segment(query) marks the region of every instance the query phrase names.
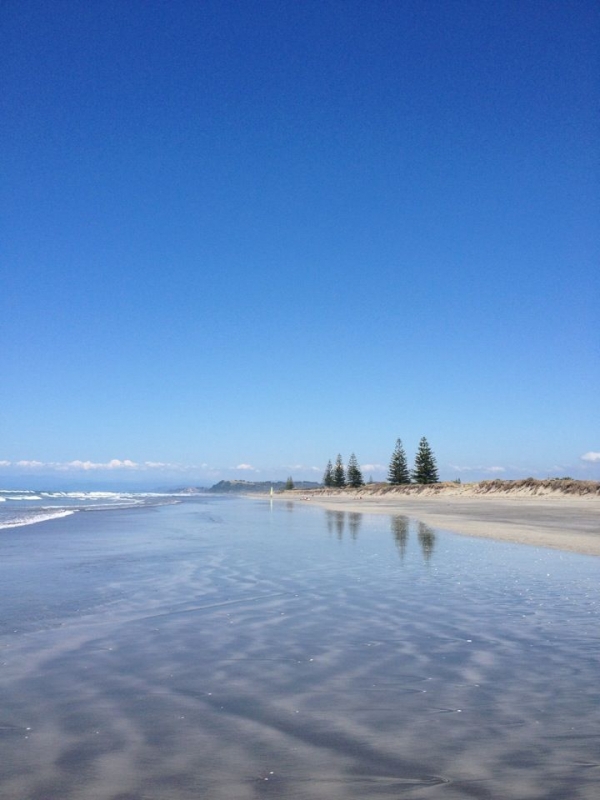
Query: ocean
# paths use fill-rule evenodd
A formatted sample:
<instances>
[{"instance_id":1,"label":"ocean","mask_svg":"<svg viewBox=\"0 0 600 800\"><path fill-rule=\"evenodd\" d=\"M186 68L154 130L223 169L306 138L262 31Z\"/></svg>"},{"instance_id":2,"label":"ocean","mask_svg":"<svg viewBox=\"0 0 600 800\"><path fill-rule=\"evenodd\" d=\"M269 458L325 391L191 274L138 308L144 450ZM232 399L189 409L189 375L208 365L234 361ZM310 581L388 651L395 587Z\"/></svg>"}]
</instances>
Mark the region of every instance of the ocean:
<instances>
[{"instance_id":1,"label":"ocean","mask_svg":"<svg viewBox=\"0 0 600 800\"><path fill-rule=\"evenodd\" d=\"M290 800L468 800L596 800L600 792L600 559L458 535L431 528L409 517L331 512L302 501L155 494L5 492L0 509L0 796L5 800L246 800L268 797Z\"/></svg>"},{"instance_id":2,"label":"ocean","mask_svg":"<svg viewBox=\"0 0 600 800\"><path fill-rule=\"evenodd\" d=\"M152 506L175 503L178 499L187 495L152 492L78 491L43 491L27 489L23 490L0 490L0 529L24 526L72 515L80 511L94 511L145 506Z\"/></svg>"}]
</instances>

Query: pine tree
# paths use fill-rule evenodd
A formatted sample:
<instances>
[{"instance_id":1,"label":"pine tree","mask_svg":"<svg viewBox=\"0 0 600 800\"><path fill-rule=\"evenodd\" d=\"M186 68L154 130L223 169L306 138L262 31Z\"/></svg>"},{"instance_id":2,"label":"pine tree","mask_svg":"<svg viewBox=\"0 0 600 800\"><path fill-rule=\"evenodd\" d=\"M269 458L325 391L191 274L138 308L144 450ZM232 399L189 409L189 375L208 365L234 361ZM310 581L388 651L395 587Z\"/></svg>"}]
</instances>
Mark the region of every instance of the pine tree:
<instances>
[{"instance_id":1,"label":"pine tree","mask_svg":"<svg viewBox=\"0 0 600 800\"><path fill-rule=\"evenodd\" d=\"M432 451L425 437L422 437L419 443L419 447L415 459L415 465L412 476L415 483L422 484L438 483L439 479L437 469L436 461Z\"/></svg>"},{"instance_id":2,"label":"pine tree","mask_svg":"<svg viewBox=\"0 0 600 800\"><path fill-rule=\"evenodd\" d=\"M285 490L293 490L294 488L294 484L292 476L289 476L286 481L285 486Z\"/></svg>"},{"instance_id":3,"label":"pine tree","mask_svg":"<svg viewBox=\"0 0 600 800\"><path fill-rule=\"evenodd\" d=\"M336 460L335 468L334 466L333 471L333 485L338 488L343 488L346 484L346 480L344 468L341 455L339 453Z\"/></svg>"},{"instance_id":4,"label":"pine tree","mask_svg":"<svg viewBox=\"0 0 600 800\"><path fill-rule=\"evenodd\" d=\"M354 453L349 458L347 470L347 482L350 487L357 488L364 485L363 475L359 467L357 459Z\"/></svg>"},{"instance_id":5,"label":"pine tree","mask_svg":"<svg viewBox=\"0 0 600 800\"><path fill-rule=\"evenodd\" d=\"M323 485L326 487L333 487L334 483L333 469L331 460L329 460L327 464L323 478Z\"/></svg>"},{"instance_id":6,"label":"pine tree","mask_svg":"<svg viewBox=\"0 0 600 800\"><path fill-rule=\"evenodd\" d=\"M388 476L388 480L390 484L395 485L407 484L411 482L410 473L405 452L401 441L398 437L396 444L395 449L392 455L389 467Z\"/></svg>"}]
</instances>

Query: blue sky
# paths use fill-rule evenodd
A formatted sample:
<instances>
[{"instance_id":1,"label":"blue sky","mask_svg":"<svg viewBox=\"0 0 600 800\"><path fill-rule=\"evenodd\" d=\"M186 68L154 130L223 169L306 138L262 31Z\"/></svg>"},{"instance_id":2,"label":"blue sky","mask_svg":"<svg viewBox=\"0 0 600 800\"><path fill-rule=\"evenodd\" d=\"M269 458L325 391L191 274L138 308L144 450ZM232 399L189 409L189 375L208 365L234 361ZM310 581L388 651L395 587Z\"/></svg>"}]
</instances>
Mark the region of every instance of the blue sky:
<instances>
[{"instance_id":1,"label":"blue sky","mask_svg":"<svg viewBox=\"0 0 600 800\"><path fill-rule=\"evenodd\" d=\"M0 320L3 358L0 386L0 482L23 477L207 484L227 477L320 479L327 459L355 452L366 473L382 479L398 436L412 461L420 436L428 436L443 479L564 475L600 479L599 186L600 10L595 2L361 1L77 2L4 2L0 30L3 151Z\"/></svg>"}]
</instances>

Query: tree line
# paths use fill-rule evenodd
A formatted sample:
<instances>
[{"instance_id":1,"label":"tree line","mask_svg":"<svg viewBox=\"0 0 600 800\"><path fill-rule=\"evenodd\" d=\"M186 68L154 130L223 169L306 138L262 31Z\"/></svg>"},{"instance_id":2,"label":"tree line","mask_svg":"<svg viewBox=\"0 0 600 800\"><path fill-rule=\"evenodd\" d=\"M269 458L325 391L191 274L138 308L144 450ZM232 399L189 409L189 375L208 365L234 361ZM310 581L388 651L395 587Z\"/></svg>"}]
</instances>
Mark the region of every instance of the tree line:
<instances>
[{"instance_id":1,"label":"tree line","mask_svg":"<svg viewBox=\"0 0 600 800\"><path fill-rule=\"evenodd\" d=\"M345 470L341 454L338 454L334 466L331 461L328 461L323 478L323 483L325 487L329 487L342 488L346 486L357 488L364 485L364 479L354 452L350 457Z\"/></svg>"},{"instance_id":2,"label":"tree line","mask_svg":"<svg viewBox=\"0 0 600 800\"><path fill-rule=\"evenodd\" d=\"M429 484L439 482L436 460L426 437L421 437L415 458L413 470L409 468L405 451L401 439L397 439L395 448L390 461L388 472L388 482L393 485L398 485L414 483L419 484ZM364 485L363 476L354 453L351 456L345 469L341 454L337 456L335 463L328 461L323 478L324 487L341 488L347 487L356 488Z\"/></svg>"}]
</instances>

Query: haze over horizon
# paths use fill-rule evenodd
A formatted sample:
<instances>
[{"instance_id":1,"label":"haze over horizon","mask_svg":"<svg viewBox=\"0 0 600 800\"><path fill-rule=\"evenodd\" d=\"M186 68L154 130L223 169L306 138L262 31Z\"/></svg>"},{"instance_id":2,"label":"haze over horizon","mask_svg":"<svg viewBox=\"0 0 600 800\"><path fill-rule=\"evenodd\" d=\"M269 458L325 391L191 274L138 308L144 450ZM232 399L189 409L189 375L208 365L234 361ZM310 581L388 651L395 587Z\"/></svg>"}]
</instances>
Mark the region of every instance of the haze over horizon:
<instances>
[{"instance_id":1,"label":"haze over horizon","mask_svg":"<svg viewBox=\"0 0 600 800\"><path fill-rule=\"evenodd\" d=\"M600 7L590 0L567 3L397 0L296 2L214 0L140 3L23 0L0 10L4 179L0 186L2 205L0 324L4 349L0 395L0 486L52 478L57 484L210 485L223 478L320 480L327 460L356 453L366 478L383 479L398 436L411 463L421 435L428 437L443 480L548 476L600 480L599 192Z\"/></svg>"}]
</instances>

